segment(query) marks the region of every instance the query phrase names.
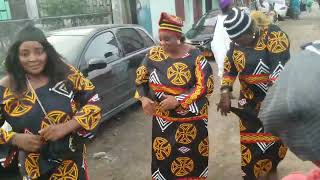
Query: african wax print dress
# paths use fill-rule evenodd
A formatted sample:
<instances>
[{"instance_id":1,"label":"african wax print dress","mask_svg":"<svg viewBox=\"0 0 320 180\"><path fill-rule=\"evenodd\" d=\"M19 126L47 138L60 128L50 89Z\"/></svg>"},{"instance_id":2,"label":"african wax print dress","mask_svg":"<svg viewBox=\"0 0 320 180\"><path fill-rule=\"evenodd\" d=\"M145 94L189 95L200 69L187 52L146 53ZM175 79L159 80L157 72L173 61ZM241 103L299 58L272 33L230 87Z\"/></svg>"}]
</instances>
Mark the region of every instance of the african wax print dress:
<instances>
[{"instance_id":1,"label":"african wax print dress","mask_svg":"<svg viewBox=\"0 0 320 180\"><path fill-rule=\"evenodd\" d=\"M254 180L277 168L278 163L285 157L287 149L278 138L270 134L264 133L263 125L257 117L260 107L260 105L263 100L270 85L274 83L279 74L283 70L285 63L290 59L289 46L289 41L287 35L278 27L274 25L270 25L263 30L254 48L240 47L233 42L225 60L224 67L224 73L221 88L230 88L231 90L235 80L238 76L241 86L239 103L239 109L233 107L231 110L240 117L240 135L241 147L243 179Z\"/></svg>"},{"instance_id":2,"label":"african wax print dress","mask_svg":"<svg viewBox=\"0 0 320 180\"><path fill-rule=\"evenodd\" d=\"M175 59L169 57L162 47L156 46L151 49L137 71L136 83L137 87L136 97L148 97L157 102L152 123L152 162L151 166L152 172L152 178L156 180L169 180L183 178L202 179L206 179L208 171L209 142L207 129L208 115L208 97L213 91L213 79L212 70L210 65L198 49L192 49L183 58ZM158 104L163 98L164 95L174 95L181 105L175 109L166 111L161 108Z\"/></svg>"},{"instance_id":3,"label":"african wax print dress","mask_svg":"<svg viewBox=\"0 0 320 180\"><path fill-rule=\"evenodd\" d=\"M10 151L4 163L6 165L18 160L19 164L19 169L21 176L31 179L45 179L53 180L60 179L81 180L88 179L85 157L85 151L84 140L93 136L92 130L96 128L101 118L99 103L99 96L96 94L94 85L74 68L70 66L71 72L66 80L55 83L51 81L46 85L36 89L34 91L30 88L24 92L20 97L15 96L11 89L0 86L1 117L1 121L6 121L12 126L12 131L7 131L0 128L0 144L4 147L9 142L14 133L23 133L38 134L38 131L47 127L53 124L60 124L74 119L80 124L82 128L76 132L70 134L59 140L52 142L48 142L41 148L39 153L29 153L15 147L10 147ZM40 101L45 111L43 111L39 102Z\"/></svg>"}]
</instances>

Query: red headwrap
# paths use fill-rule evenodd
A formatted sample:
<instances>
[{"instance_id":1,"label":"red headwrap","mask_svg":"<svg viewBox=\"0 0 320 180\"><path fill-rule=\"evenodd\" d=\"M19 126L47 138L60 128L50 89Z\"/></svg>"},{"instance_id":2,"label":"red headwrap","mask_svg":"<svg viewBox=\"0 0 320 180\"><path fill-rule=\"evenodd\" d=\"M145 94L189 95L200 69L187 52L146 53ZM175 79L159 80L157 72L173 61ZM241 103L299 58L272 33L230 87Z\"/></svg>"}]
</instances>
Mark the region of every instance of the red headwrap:
<instances>
[{"instance_id":1,"label":"red headwrap","mask_svg":"<svg viewBox=\"0 0 320 180\"><path fill-rule=\"evenodd\" d=\"M159 32L162 31L166 31L164 32L172 34L178 37L181 37L182 35L182 31L183 23L182 19L178 17L173 15L169 15L168 13L162 12L160 17L159 24Z\"/></svg>"}]
</instances>

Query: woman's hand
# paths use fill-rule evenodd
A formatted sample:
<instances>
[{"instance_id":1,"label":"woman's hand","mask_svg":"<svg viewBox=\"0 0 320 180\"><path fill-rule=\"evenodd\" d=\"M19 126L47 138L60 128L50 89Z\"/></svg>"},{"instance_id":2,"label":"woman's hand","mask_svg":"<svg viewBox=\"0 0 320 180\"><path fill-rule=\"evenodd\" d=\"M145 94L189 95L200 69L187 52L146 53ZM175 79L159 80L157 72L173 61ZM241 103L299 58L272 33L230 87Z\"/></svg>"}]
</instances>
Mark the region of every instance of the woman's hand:
<instances>
[{"instance_id":1,"label":"woman's hand","mask_svg":"<svg viewBox=\"0 0 320 180\"><path fill-rule=\"evenodd\" d=\"M141 101L143 110L146 115L150 115L152 116L154 112L155 106L155 102L150 99L146 97L141 97L140 100Z\"/></svg>"},{"instance_id":2,"label":"woman's hand","mask_svg":"<svg viewBox=\"0 0 320 180\"><path fill-rule=\"evenodd\" d=\"M29 134L19 133L17 133L13 135L11 140L12 144L28 152L38 152L42 145L43 144L41 140L41 136L37 135Z\"/></svg>"},{"instance_id":3,"label":"woman's hand","mask_svg":"<svg viewBox=\"0 0 320 180\"><path fill-rule=\"evenodd\" d=\"M81 126L75 119L73 119L69 121L68 122L55 125L51 125L48 127L39 131L40 136L46 141L55 141L60 139L64 137L74 131L75 131L82 127Z\"/></svg>"},{"instance_id":4,"label":"woman's hand","mask_svg":"<svg viewBox=\"0 0 320 180\"><path fill-rule=\"evenodd\" d=\"M227 113L230 113L231 103L230 93L222 93L221 96L220 101L218 105L217 110L218 112L220 109L221 115L227 116Z\"/></svg>"},{"instance_id":5,"label":"woman's hand","mask_svg":"<svg viewBox=\"0 0 320 180\"><path fill-rule=\"evenodd\" d=\"M164 110L170 110L174 109L178 106L180 105L180 104L177 99L173 96L169 95L163 95L163 96L165 99L160 102L160 107Z\"/></svg>"},{"instance_id":6,"label":"woman's hand","mask_svg":"<svg viewBox=\"0 0 320 180\"><path fill-rule=\"evenodd\" d=\"M40 136L46 141L55 141L60 139L67 135L69 132L69 131L66 124L64 122L63 124L51 125L48 127L39 131Z\"/></svg>"}]
</instances>

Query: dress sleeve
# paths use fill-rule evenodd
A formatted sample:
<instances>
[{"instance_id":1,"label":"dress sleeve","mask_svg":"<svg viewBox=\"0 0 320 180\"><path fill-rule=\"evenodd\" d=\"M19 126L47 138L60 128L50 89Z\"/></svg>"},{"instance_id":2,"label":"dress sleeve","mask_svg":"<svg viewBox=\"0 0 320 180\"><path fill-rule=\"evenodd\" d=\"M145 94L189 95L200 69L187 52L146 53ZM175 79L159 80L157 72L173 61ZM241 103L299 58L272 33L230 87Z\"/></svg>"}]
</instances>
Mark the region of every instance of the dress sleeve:
<instances>
[{"instance_id":1,"label":"dress sleeve","mask_svg":"<svg viewBox=\"0 0 320 180\"><path fill-rule=\"evenodd\" d=\"M229 48L231 49L228 51L226 56L224 60L224 72L221 83L221 89L228 88L229 88L231 92L233 89L233 85L238 75L238 72L233 60L233 53L234 49L233 48Z\"/></svg>"},{"instance_id":2,"label":"dress sleeve","mask_svg":"<svg viewBox=\"0 0 320 180\"><path fill-rule=\"evenodd\" d=\"M12 131L10 131L4 128L3 125L5 124L5 120L2 114L2 106L0 106L0 145L2 144L6 144L10 141L12 137L15 133Z\"/></svg>"},{"instance_id":3,"label":"dress sleeve","mask_svg":"<svg viewBox=\"0 0 320 180\"><path fill-rule=\"evenodd\" d=\"M90 80L85 78L80 72L73 67L71 67L71 73L68 77L72 84L74 92L74 100L75 100L78 107L73 117L81 126L85 131L91 131L95 129L99 123L101 116L100 98L99 97L95 90L95 87Z\"/></svg>"},{"instance_id":4,"label":"dress sleeve","mask_svg":"<svg viewBox=\"0 0 320 180\"><path fill-rule=\"evenodd\" d=\"M135 98L138 99L141 97L145 97L148 96L149 88L148 84L149 78L149 74L147 66L148 58L148 56L146 56L143 60L139 67L137 68L136 73L136 81L135 79L136 89Z\"/></svg>"},{"instance_id":5,"label":"dress sleeve","mask_svg":"<svg viewBox=\"0 0 320 180\"><path fill-rule=\"evenodd\" d=\"M206 59L202 55L198 55L195 61L195 74L196 82L193 88L192 88L187 92L178 96L176 96L176 98L180 103L183 108L188 109L189 109L190 104L191 105L198 100L201 100L201 98L204 98L209 95L212 94L213 90L213 76L212 69L210 65Z\"/></svg>"},{"instance_id":6,"label":"dress sleeve","mask_svg":"<svg viewBox=\"0 0 320 180\"><path fill-rule=\"evenodd\" d=\"M284 66L290 58L290 53L289 48L290 50L290 44L289 39L286 33L285 33L279 29L280 30L275 30L270 33L269 34L267 41L268 57L270 70L270 74L269 79L273 82L276 80L280 73L284 68Z\"/></svg>"}]
</instances>

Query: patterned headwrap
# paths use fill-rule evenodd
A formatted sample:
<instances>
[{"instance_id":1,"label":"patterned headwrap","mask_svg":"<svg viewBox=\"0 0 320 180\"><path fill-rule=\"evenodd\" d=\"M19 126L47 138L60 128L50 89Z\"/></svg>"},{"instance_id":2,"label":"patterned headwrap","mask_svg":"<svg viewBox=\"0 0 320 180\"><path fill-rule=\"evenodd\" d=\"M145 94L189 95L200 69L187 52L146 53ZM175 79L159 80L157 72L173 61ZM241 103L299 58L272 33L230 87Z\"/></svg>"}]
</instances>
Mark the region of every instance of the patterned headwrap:
<instances>
[{"instance_id":1,"label":"patterned headwrap","mask_svg":"<svg viewBox=\"0 0 320 180\"><path fill-rule=\"evenodd\" d=\"M226 28L227 32L229 35L230 39L234 39L239 37L247 31L245 30L248 30L252 22L252 20L250 16L248 15L243 11L237 8L232 8L232 10L227 16L224 22L224 27Z\"/></svg>"},{"instance_id":2,"label":"patterned headwrap","mask_svg":"<svg viewBox=\"0 0 320 180\"><path fill-rule=\"evenodd\" d=\"M164 31L168 33L176 35L177 37L181 37L182 36L182 32L183 22L181 18L173 15L169 15L168 13L162 12L160 17L159 24L159 32Z\"/></svg>"}]
</instances>

